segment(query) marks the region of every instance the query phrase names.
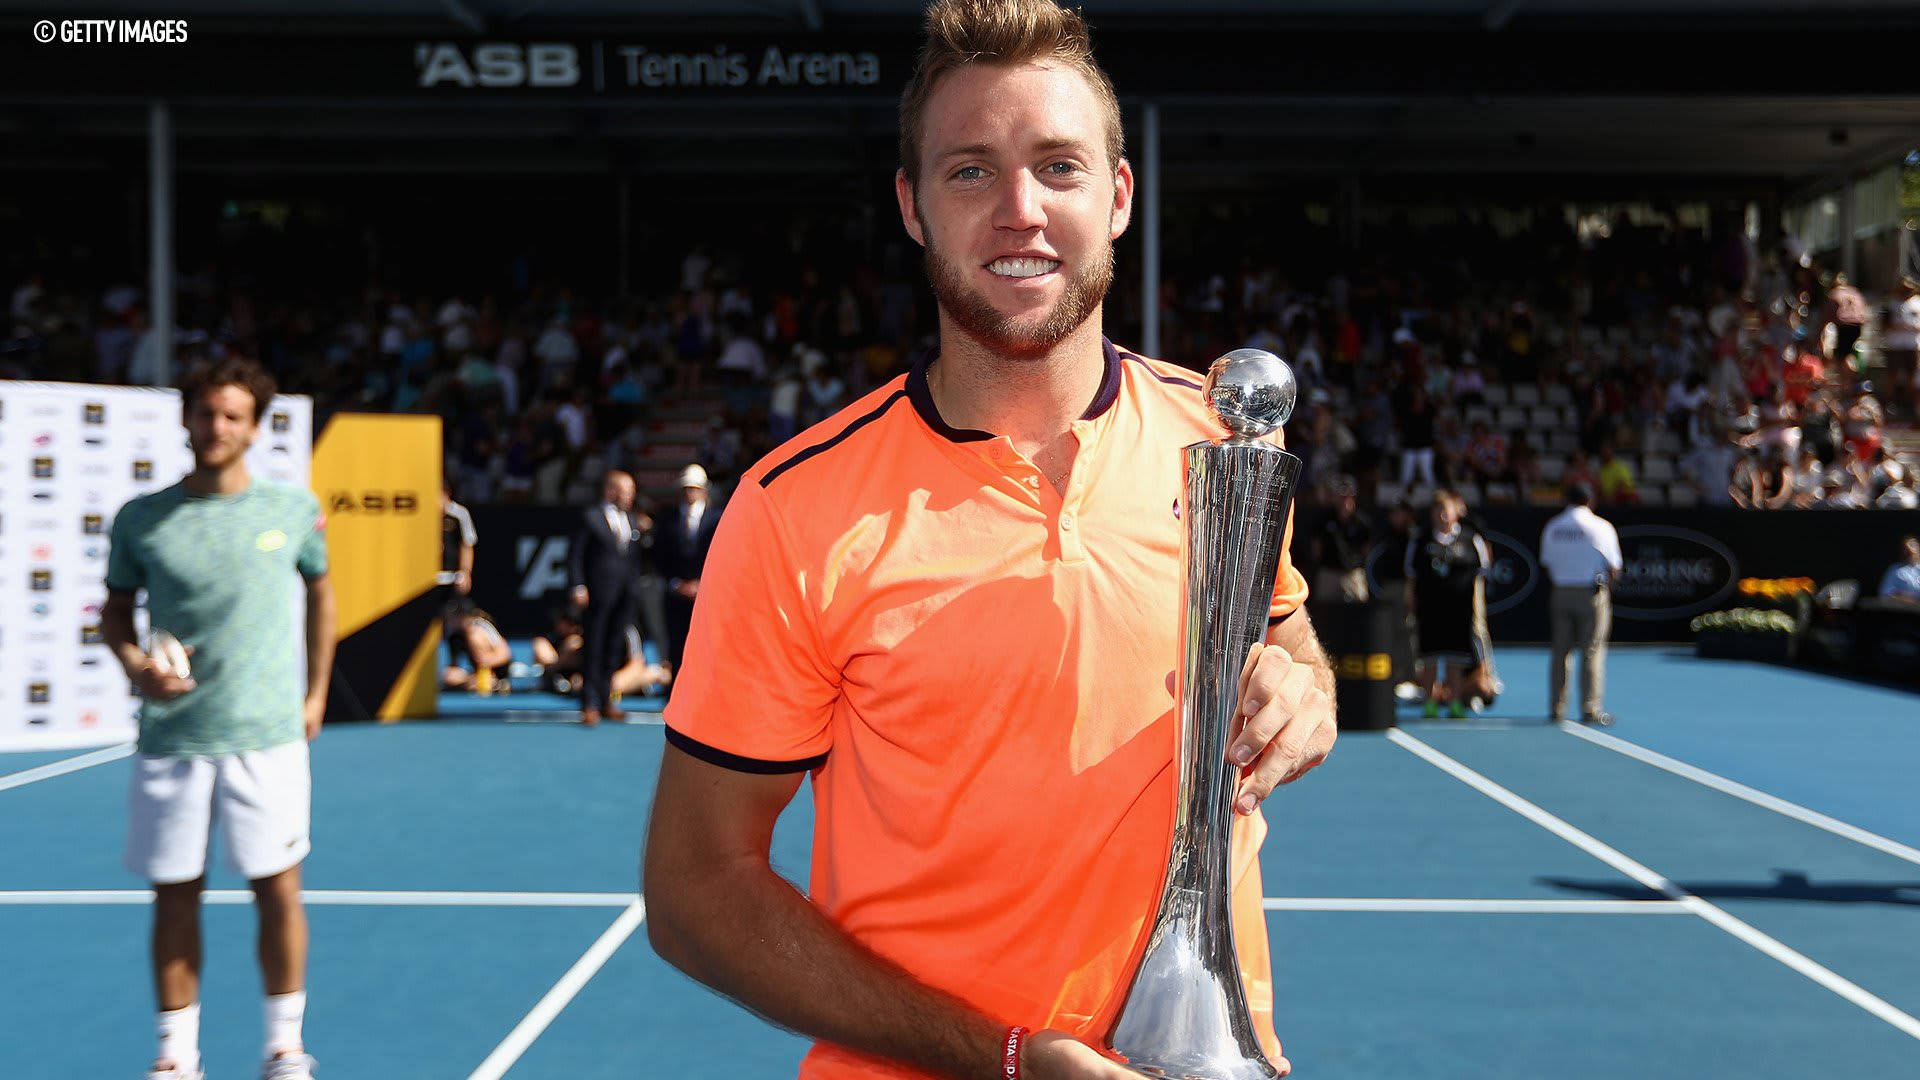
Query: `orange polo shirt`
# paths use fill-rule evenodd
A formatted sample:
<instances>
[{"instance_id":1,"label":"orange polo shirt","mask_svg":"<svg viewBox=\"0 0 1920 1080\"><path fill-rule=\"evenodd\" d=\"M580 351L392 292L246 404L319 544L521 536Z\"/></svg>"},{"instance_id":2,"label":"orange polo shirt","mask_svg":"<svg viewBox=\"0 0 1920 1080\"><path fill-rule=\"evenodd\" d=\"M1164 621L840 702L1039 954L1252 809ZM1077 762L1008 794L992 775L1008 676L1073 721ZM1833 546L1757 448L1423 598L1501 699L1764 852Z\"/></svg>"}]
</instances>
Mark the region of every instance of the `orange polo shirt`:
<instances>
[{"instance_id":1,"label":"orange polo shirt","mask_svg":"<svg viewBox=\"0 0 1920 1080\"><path fill-rule=\"evenodd\" d=\"M810 899L855 939L922 979L1011 1024L1061 1028L1099 1045L1120 1005L1161 885L1172 830L1177 703L1168 685L1179 660L1182 446L1224 436L1203 402L1196 374L1104 344L1104 382L1073 433L1081 445L1063 496L1003 437L948 427L931 404L925 362L789 443L744 475L716 532L666 722L671 743L702 760L751 772L812 771L816 814ZM1251 1006L1270 1053L1278 1053L1257 852L1266 828L1257 814L1234 831L1234 923ZM830 1044L816 1044L800 1070L804 1080L918 1076ZM1283 554L1271 614L1277 621L1302 606L1307 585Z\"/></svg>"}]
</instances>

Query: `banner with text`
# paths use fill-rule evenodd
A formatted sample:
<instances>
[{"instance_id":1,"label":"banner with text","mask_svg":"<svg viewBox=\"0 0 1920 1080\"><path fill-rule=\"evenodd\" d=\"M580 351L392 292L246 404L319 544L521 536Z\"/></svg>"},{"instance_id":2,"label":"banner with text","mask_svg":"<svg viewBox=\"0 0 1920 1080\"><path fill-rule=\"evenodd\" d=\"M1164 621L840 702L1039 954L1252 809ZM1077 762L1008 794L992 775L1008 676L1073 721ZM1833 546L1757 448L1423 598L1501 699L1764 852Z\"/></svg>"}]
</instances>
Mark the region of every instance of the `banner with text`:
<instances>
[{"instance_id":1,"label":"banner with text","mask_svg":"<svg viewBox=\"0 0 1920 1080\"><path fill-rule=\"evenodd\" d=\"M191 467L178 392L170 389L0 381L0 751L95 745L130 740L135 733L136 697L99 633L109 531L117 510L132 498L176 483ZM276 397L247 460L255 477L305 488L310 465L312 408L308 397ZM136 614L136 626L145 632L144 605Z\"/></svg>"}]
</instances>

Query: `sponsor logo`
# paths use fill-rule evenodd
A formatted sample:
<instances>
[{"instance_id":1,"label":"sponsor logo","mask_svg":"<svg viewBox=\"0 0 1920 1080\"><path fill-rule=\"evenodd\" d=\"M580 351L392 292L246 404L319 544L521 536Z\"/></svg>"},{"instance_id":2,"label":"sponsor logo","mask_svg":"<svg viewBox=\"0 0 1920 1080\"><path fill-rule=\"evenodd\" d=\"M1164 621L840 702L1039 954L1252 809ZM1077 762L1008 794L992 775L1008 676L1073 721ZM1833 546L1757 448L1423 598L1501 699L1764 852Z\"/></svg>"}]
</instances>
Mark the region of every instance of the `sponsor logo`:
<instances>
[{"instance_id":1,"label":"sponsor logo","mask_svg":"<svg viewBox=\"0 0 1920 1080\"><path fill-rule=\"evenodd\" d=\"M283 443L276 443L271 447L271 452L275 454L290 455L291 451L289 446Z\"/></svg>"},{"instance_id":2,"label":"sponsor logo","mask_svg":"<svg viewBox=\"0 0 1920 1080\"><path fill-rule=\"evenodd\" d=\"M99 714L93 710L88 710L81 713L79 722L81 727L86 728L97 726L99 719Z\"/></svg>"},{"instance_id":3,"label":"sponsor logo","mask_svg":"<svg viewBox=\"0 0 1920 1080\"><path fill-rule=\"evenodd\" d=\"M100 615L101 605L97 603L88 603L83 605L82 612L85 616L92 617Z\"/></svg>"},{"instance_id":4,"label":"sponsor logo","mask_svg":"<svg viewBox=\"0 0 1920 1080\"><path fill-rule=\"evenodd\" d=\"M1492 557L1485 579L1487 615L1491 616L1511 609L1526 600L1537 588L1540 576L1536 558L1527 546L1507 535L1483 530L1482 535L1487 539Z\"/></svg>"},{"instance_id":5,"label":"sponsor logo","mask_svg":"<svg viewBox=\"0 0 1920 1080\"><path fill-rule=\"evenodd\" d=\"M41 674L47 672L50 668L50 661L44 657L40 656L34 657L30 666L30 670L35 674Z\"/></svg>"},{"instance_id":6,"label":"sponsor logo","mask_svg":"<svg viewBox=\"0 0 1920 1080\"><path fill-rule=\"evenodd\" d=\"M104 530L104 520L102 515L96 514L85 514L82 518L82 534L87 535L101 535Z\"/></svg>"},{"instance_id":7,"label":"sponsor logo","mask_svg":"<svg viewBox=\"0 0 1920 1080\"><path fill-rule=\"evenodd\" d=\"M538 600L552 591L566 589L569 584L567 566L570 540L566 537L520 536L516 546L516 564L521 574L519 592L521 599Z\"/></svg>"},{"instance_id":8,"label":"sponsor logo","mask_svg":"<svg viewBox=\"0 0 1920 1080\"><path fill-rule=\"evenodd\" d=\"M83 646L103 644L103 636L98 623L87 623L80 628L80 642Z\"/></svg>"},{"instance_id":9,"label":"sponsor logo","mask_svg":"<svg viewBox=\"0 0 1920 1080\"><path fill-rule=\"evenodd\" d=\"M54 475L54 459L50 456L39 456L32 460L31 474L33 479L52 479Z\"/></svg>"},{"instance_id":10,"label":"sponsor logo","mask_svg":"<svg viewBox=\"0 0 1920 1080\"><path fill-rule=\"evenodd\" d=\"M149 481L153 479L154 467L152 460L140 459L132 462L132 476L135 481Z\"/></svg>"},{"instance_id":11,"label":"sponsor logo","mask_svg":"<svg viewBox=\"0 0 1920 1080\"><path fill-rule=\"evenodd\" d=\"M34 446L43 448L51 445L54 441L54 435L50 432L40 432L35 435L33 442Z\"/></svg>"},{"instance_id":12,"label":"sponsor logo","mask_svg":"<svg viewBox=\"0 0 1920 1080\"><path fill-rule=\"evenodd\" d=\"M84 557L90 560L97 560L103 557L105 550L98 545L90 545L84 548L83 553Z\"/></svg>"},{"instance_id":13,"label":"sponsor logo","mask_svg":"<svg viewBox=\"0 0 1920 1080\"><path fill-rule=\"evenodd\" d=\"M88 402L83 405L82 414L83 423L90 425L101 425L105 423L106 413L105 404L96 402Z\"/></svg>"},{"instance_id":14,"label":"sponsor logo","mask_svg":"<svg viewBox=\"0 0 1920 1080\"><path fill-rule=\"evenodd\" d=\"M1688 617L1712 609L1732 591L1739 577L1737 561L1731 551L1713 537L1693 530L1663 525L1639 525L1619 528L1624 570L1612 590L1613 612L1619 617L1638 620L1659 620Z\"/></svg>"},{"instance_id":15,"label":"sponsor logo","mask_svg":"<svg viewBox=\"0 0 1920 1080\"><path fill-rule=\"evenodd\" d=\"M284 433L289 431L291 426L290 414L286 411L276 410L270 414L270 430L274 433Z\"/></svg>"},{"instance_id":16,"label":"sponsor logo","mask_svg":"<svg viewBox=\"0 0 1920 1080\"><path fill-rule=\"evenodd\" d=\"M421 501L418 492L402 491L365 490L361 491L334 491L328 495L327 514L345 514L362 513L376 515L389 513L407 515L418 512Z\"/></svg>"},{"instance_id":17,"label":"sponsor logo","mask_svg":"<svg viewBox=\"0 0 1920 1080\"><path fill-rule=\"evenodd\" d=\"M103 462L89 462L80 467L81 474L85 476L103 476L109 473L109 467Z\"/></svg>"},{"instance_id":18,"label":"sponsor logo","mask_svg":"<svg viewBox=\"0 0 1920 1080\"><path fill-rule=\"evenodd\" d=\"M48 569L33 569L30 575L30 588L34 591L50 591L52 587L52 571Z\"/></svg>"},{"instance_id":19,"label":"sponsor logo","mask_svg":"<svg viewBox=\"0 0 1920 1080\"><path fill-rule=\"evenodd\" d=\"M32 549L32 557L37 561L50 561L52 558L52 546L47 544L37 544Z\"/></svg>"},{"instance_id":20,"label":"sponsor logo","mask_svg":"<svg viewBox=\"0 0 1920 1080\"><path fill-rule=\"evenodd\" d=\"M50 683L43 681L29 683L27 693L28 704L50 704L51 690Z\"/></svg>"},{"instance_id":21,"label":"sponsor logo","mask_svg":"<svg viewBox=\"0 0 1920 1080\"><path fill-rule=\"evenodd\" d=\"M263 553L275 551L285 547L287 542L287 536L282 530L273 529L262 533L256 538L255 548Z\"/></svg>"},{"instance_id":22,"label":"sponsor logo","mask_svg":"<svg viewBox=\"0 0 1920 1080\"><path fill-rule=\"evenodd\" d=\"M32 497L36 500L43 501L51 501L54 497L54 493L49 490L37 490L32 493Z\"/></svg>"},{"instance_id":23,"label":"sponsor logo","mask_svg":"<svg viewBox=\"0 0 1920 1080\"><path fill-rule=\"evenodd\" d=\"M60 412L59 408L50 404L41 404L29 407L28 414L31 416L57 416Z\"/></svg>"},{"instance_id":24,"label":"sponsor logo","mask_svg":"<svg viewBox=\"0 0 1920 1080\"><path fill-rule=\"evenodd\" d=\"M466 87L504 88L525 86L542 87L572 87L581 82L581 67L577 47L567 43L537 43L523 46L515 43L481 43L470 46L470 51L455 43L418 43L413 60L418 71L418 87L429 88L445 84Z\"/></svg>"},{"instance_id":25,"label":"sponsor logo","mask_svg":"<svg viewBox=\"0 0 1920 1080\"><path fill-rule=\"evenodd\" d=\"M42 727L50 725L50 718L44 715L37 715L27 719L28 726L37 727Z\"/></svg>"},{"instance_id":26,"label":"sponsor logo","mask_svg":"<svg viewBox=\"0 0 1920 1080\"><path fill-rule=\"evenodd\" d=\"M82 699L102 697L106 688L97 683L83 683L75 690L75 696Z\"/></svg>"},{"instance_id":27,"label":"sponsor logo","mask_svg":"<svg viewBox=\"0 0 1920 1080\"><path fill-rule=\"evenodd\" d=\"M102 447L106 444L106 438L99 436L88 436L83 440L86 446L95 448Z\"/></svg>"},{"instance_id":28,"label":"sponsor logo","mask_svg":"<svg viewBox=\"0 0 1920 1080\"><path fill-rule=\"evenodd\" d=\"M157 410L147 409L136 409L131 414L132 418L135 422L144 423L152 422L159 419L160 414Z\"/></svg>"},{"instance_id":29,"label":"sponsor logo","mask_svg":"<svg viewBox=\"0 0 1920 1080\"><path fill-rule=\"evenodd\" d=\"M97 654L93 653L83 653L79 659L80 666L88 668L96 667L100 666L101 660Z\"/></svg>"},{"instance_id":30,"label":"sponsor logo","mask_svg":"<svg viewBox=\"0 0 1920 1080\"><path fill-rule=\"evenodd\" d=\"M32 613L37 617L43 618L47 616L51 613L51 609L49 605L44 602L37 602L32 605Z\"/></svg>"}]
</instances>

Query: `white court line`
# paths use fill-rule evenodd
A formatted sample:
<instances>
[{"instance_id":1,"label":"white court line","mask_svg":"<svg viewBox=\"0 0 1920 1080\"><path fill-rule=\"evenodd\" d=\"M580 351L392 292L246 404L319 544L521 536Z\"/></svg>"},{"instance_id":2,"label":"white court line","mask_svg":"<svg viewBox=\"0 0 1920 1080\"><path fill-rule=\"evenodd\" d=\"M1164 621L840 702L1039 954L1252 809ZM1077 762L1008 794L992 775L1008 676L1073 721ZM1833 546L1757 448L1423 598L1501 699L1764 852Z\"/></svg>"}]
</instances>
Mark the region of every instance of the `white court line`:
<instances>
[{"instance_id":1,"label":"white court line","mask_svg":"<svg viewBox=\"0 0 1920 1080\"><path fill-rule=\"evenodd\" d=\"M1609 734L1590 730L1584 726L1563 721L1558 725L1567 733L1708 787L1912 863L1920 864L1920 850L1731 780Z\"/></svg>"},{"instance_id":2,"label":"white court line","mask_svg":"<svg viewBox=\"0 0 1920 1080\"><path fill-rule=\"evenodd\" d=\"M134 744L129 743L102 749L0 777L0 791L2 791L114 761L131 755L134 751Z\"/></svg>"},{"instance_id":3,"label":"white court line","mask_svg":"<svg viewBox=\"0 0 1920 1080\"><path fill-rule=\"evenodd\" d=\"M302 892L304 903L317 906L433 906L472 907L626 907L639 901L636 893L489 892L312 890ZM0 892L0 905L145 905L152 902L153 892L145 889L129 890L49 890ZM254 898L250 890L208 890L202 893L203 901L210 904L250 904Z\"/></svg>"},{"instance_id":4,"label":"white court line","mask_svg":"<svg viewBox=\"0 0 1920 1080\"><path fill-rule=\"evenodd\" d=\"M1388 739L1568 842L1646 886L1682 904L1712 924L1915 1039L1920 1039L1920 1021L1870 992L1703 899L1686 892L1660 874L1416 738L1396 729L1387 731Z\"/></svg>"},{"instance_id":5,"label":"white court line","mask_svg":"<svg viewBox=\"0 0 1920 1080\"><path fill-rule=\"evenodd\" d=\"M1634 915L1683 915L1694 913L1686 904L1670 900L1610 900L1374 898L1320 897L1266 897L1262 904L1267 911L1375 912L1412 913Z\"/></svg>"},{"instance_id":6,"label":"white court line","mask_svg":"<svg viewBox=\"0 0 1920 1080\"><path fill-rule=\"evenodd\" d=\"M644 919L644 901L636 898L587 950L468 1078L468 1080L497 1080L506 1073L634 931Z\"/></svg>"}]
</instances>

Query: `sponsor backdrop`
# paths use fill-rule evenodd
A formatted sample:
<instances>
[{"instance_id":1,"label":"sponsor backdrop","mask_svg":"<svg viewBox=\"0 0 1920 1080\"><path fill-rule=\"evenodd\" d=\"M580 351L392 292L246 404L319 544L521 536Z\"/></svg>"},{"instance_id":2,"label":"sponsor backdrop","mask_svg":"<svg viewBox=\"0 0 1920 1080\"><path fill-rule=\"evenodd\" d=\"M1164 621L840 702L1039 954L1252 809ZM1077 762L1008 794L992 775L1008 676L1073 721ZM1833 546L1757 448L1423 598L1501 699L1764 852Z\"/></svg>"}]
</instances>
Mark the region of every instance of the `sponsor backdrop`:
<instances>
[{"instance_id":1,"label":"sponsor backdrop","mask_svg":"<svg viewBox=\"0 0 1920 1080\"><path fill-rule=\"evenodd\" d=\"M109 529L117 509L131 498L174 484L192 466L176 390L0 381L0 751L94 745L125 741L134 736L136 698L99 634ZM282 395L273 402L248 462L257 478L305 487L309 473L312 414L309 398ZM135 619L144 634L145 614L141 609Z\"/></svg>"},{"instance_id":2,"label":"sponsor backdrop","mask_svg":"<svg viewBox=\"0 0 1920 1080\"><path fill-rule=\"evenodd\" d=\"M1807 576L1822 584L1841 579L1858 579L1867 595L1875 591L1886 568L1899 558L1899 537L1920 530L1920 511L1760 511L1610 507L1600 512L1618 528L1625 569L1614 589L1612 640L1630 642L1690 642L1689 619L1704 612L1736 606L1735 587L1739 578ZM1550 586L1537 560L1542 527L1559 510L1546 508L1489 507L1473 516L1490 540L1494 558L1487 594L1491 633L1497 641L1536 642L1548 640L1547 596Z\"/></svg>"},{"instance_id":3,"label":"sponsor backdrop","mask_svg":"<svg viewBox=\"0 0 1920 1080\"><path fill-rule=\"evenodd\" d=\"M1690 642L1689 619L1703 612L1734 606L1734 589L1739 577L1809 576L1821 583L1852 577L1873 593L1887 567L1899 557L1899 537L1920 530L1920 511L1763 511L1606 508L1603 514L1620 532L1626 571L1613 596L1613 641ZM474 598L510 637L530 636L548 630L552 612L567 603L567 553L581 513L575 508L470 507L478 533ZM1548 639L1547 583L1538 562L1538 540L1546 521L1559 511L1547 508L1493 507L1476 514L1493 547L1494 565L1487 585L1491 630L1496 640L1534 643ZM1321 515L1302 509L1295 530L1295 557L1304 567Z\"/></svg>"},{"instance_id":4,"label":"sponsor backdrop","mask_svg":"<svg viewBox=\"0 0 1920 1080\"><path fill-rule=\"evenodd\" d=\"M445 592L437 583L440 549L441 418L341 413L331 418L314 449L313 484L327 518L330 570L337 606L339 640L330 692L328 720L432 716L436 710L435 656Z\"/></svg>"}]
</instances>

